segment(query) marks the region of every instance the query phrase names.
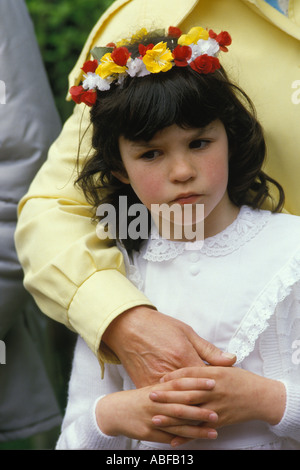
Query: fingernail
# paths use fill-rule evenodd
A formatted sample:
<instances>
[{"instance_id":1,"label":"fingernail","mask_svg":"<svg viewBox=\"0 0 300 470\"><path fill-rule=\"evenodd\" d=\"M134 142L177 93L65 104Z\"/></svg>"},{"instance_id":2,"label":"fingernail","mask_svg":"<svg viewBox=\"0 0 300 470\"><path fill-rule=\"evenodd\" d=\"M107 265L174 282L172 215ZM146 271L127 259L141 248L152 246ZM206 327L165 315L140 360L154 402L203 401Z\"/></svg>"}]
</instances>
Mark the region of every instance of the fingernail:
<instances>
[{"instance_id":1,"label":"fingernail","mask_svg":"<svg viewBox=\"0 0 300 470\"><path fill-rule=\"evenodd\" d=\"M160 425L162 424L162 420L159 418L154 417L153 419L152 417L152 422L156 425Z\"/></svg>"},{"instance_id":2,"label":"fingernail","mask_svg":"<svg viewBox=\"0 0 300 470\"><path fill-rule=\"evenodd\" d=\"M212 388L213 387L214 387L216 383L215 380L211 379L208 379L206 382L206 384L207 386Z\"/></svg>"},{"instance_id":3,"label":"fingernail","mask_svg":"<svg viewBox=\"0 0 300 470\"><path fill-rule=\"evenodd\" d=\"M235 354L234 354L227 352L223 352L222 355L223 357L228 359L232 359L236 357Z\"/></svg>"},{"instance_id":4,"label":"fingernail","mask_svg":"<svg viewBox=\"0 0 300 470\"><path fill-rule=\"evenodd\" d=\"M218 421L218 415L215 413L211 413L209 416L209 421L215 422Z\"/></svg>"},{"instance_id":5,"label":"fingernail","mask_svg":"<svg viewBox=\"0 0 300 470\"><path fill-rule=\"evenodd\" d=\"M171 445L172 447L176 447L180 445L180 442L175 440L172 440Z\"/></svg>"},{"instance_id":6,"label":"fingernail","mask_svg":"<svg viewBox=\"0 0 300 470\"><path fill-rule=\"evenodd\" d=\"M153 392L151 392L149 396L151 397L149 398L154 400L158 398L158 397L157 393Z\"/></svg>"},{"instance_id":7,"label":"fingernail","mask_svg":"<svg viewBox=\"0 0 300 470\"><path fill-rule=\"evenodd\" d=\"M208 434L208 438L211 439L216 439L218 435L216 431L209 431Z\"/></svg>"}]
</instances>

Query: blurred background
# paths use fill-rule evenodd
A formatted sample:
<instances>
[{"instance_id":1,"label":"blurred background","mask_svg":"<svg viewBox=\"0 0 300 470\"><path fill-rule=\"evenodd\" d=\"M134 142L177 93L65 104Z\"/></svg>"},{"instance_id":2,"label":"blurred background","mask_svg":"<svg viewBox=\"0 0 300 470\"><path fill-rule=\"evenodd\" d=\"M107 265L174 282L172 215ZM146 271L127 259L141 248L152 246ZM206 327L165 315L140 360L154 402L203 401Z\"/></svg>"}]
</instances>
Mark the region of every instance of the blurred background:
<instances>
[{"instance_id":1,"label":"blurred background","mask_svg":"<svg viewBox=\"0 0 300 470\"><path fill-rule=\"evenodd\" d=\"M101 15L113 2L112 0L27 0L25 1L33 22L38 42L54 96L57 108L63 122L68 118L72 111L74 103L65 100L68 89L68 75L72 69L91 30Z\"/></svg>"}]
</instances>

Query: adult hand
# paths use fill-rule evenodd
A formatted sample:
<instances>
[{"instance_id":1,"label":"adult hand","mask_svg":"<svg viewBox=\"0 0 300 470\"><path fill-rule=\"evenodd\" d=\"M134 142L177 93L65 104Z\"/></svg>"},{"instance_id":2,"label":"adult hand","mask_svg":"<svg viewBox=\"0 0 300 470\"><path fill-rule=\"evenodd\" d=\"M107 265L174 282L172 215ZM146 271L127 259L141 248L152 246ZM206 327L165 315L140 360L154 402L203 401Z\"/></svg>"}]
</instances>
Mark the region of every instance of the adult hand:
<instances>
[{"instance_id":1,"label":"adult hand","mask_svg":"<svg viewBox=\"0 0 300 470\"><path fill-rule=\"evenodd\" d=\"M117 317L109 326L105 332L102 339L116 354L137 388L142 387L156 383L167 373L181 368L195 366L204 366L206 362L212 365L225 366L232 366L236 358L232 355L223 352L207 341L197 335L191 327L178 320L145 306L138 306L127 311Z\"/></svg>"}]
</instances>

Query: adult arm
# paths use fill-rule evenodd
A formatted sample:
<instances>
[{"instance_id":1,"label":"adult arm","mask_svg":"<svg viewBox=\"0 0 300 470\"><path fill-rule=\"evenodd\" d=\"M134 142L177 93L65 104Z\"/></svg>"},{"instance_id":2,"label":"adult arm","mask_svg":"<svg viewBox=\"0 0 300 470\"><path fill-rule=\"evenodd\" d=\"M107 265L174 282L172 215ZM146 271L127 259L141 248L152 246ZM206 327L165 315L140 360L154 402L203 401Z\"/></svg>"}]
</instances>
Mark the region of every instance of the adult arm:
<instances>
[{"instance_id":1,"label":"adult arm","mask_svg":"<svg viewBox=\"0 0 300 470\"><path fill-rule=\"evenodd\" d=\"M24 283L26 288L31 292L40 308L45 314L64 324L74 331L80 332L94 353L98 353L101 337L107 326L115 317L129 308L142 304L151 304L126 278L122 255L116 247L109 247L105 241L100 241L96 234L96 228L91 221L92 212L82 193L73 186L76 175L76 158L78 150L80 126L85 130L88 125L88 110L84 112L85 121L81 122L83 107L78 107L64 126L61 134L51 147L47 160L36 176L28 192L21 202L19 208L19 219L15 238L18 255L25 273ZM85 158L90 148L90 134L88 133L81 146L81 159ZM111 359L116 361L115 357L108 354Z\"/></svg>"}]
</instances>

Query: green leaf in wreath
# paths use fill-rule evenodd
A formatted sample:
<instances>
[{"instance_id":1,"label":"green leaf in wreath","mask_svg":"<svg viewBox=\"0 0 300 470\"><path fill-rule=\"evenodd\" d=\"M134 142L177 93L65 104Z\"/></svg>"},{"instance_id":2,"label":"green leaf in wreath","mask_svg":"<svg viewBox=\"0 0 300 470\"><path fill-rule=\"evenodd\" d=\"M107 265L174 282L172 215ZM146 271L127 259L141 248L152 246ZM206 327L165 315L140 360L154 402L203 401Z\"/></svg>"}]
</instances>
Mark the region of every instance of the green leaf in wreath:
<instances>
[{"instance_id":1,"label":"green leaf in wreath","mask_svg":"<svg viewBox=\"0 0 300 470\"><path fill-rule=\"evenodd\" d=\"M91 51L92 56L99 62L100 62L102 58L106 53L110 53L113 51L113 47L94 47Z\"/></svg>"}]
</instances>

